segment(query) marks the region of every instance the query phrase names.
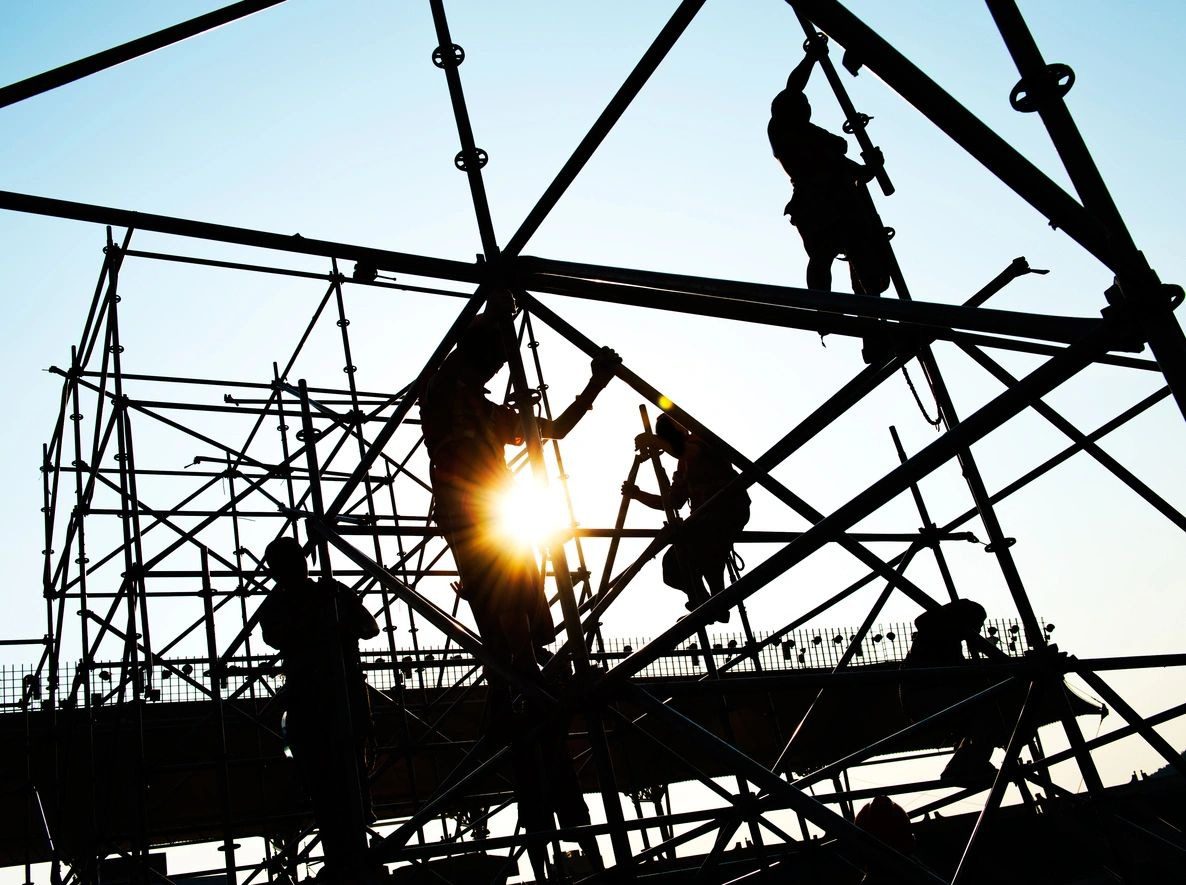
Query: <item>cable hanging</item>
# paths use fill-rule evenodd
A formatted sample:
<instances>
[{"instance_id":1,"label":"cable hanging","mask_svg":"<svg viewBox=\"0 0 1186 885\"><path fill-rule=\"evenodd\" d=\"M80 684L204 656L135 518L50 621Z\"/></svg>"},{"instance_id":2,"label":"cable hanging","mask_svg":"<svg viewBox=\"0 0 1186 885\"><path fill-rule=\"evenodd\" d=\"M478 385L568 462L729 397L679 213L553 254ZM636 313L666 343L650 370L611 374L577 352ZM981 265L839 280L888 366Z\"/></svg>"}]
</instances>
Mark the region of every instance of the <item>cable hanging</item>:
<instances>
[{"instance_id":1,"label":"cable hanging","mask_svg":"<svg viewBox=\"0 0 1186 885\"><path fill-rule=\"evenodd\" d=\"M908 387L917 405L920 412L928 424L935 428L940 430L941 422L941 418L938 414L933 418L928 413L919 395L905 364L902 367L902 372L904 376Z\"/></svg>"}]
</instances>

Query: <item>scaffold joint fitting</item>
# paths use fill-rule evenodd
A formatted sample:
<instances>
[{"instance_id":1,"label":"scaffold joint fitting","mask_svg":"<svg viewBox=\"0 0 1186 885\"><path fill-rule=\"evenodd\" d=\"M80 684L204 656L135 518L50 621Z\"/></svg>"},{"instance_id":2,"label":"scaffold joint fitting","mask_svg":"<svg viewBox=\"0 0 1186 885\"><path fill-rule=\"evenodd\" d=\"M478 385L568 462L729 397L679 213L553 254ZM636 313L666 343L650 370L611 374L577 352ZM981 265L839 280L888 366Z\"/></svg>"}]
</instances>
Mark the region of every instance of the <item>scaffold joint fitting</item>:
<instances>
[{"instance_id":1,"label":"scaffold joint fitting","mask_svg":"<svg viewBox=\"0 0 1186 885\"><path fill-rule=\"evenodd\" d=\"M484 168L488 161L489 157L487 151L476 147L469 150L464 149L460 151L455 155L454 161L455 167L461 171L466 172L470 170L472 164L474 168L479 169Z\"/></svg>"},{"instance_id":2,"label":"scaffold joint fitting","mask_svg":"<svg viewBox=\"0 0 1186 885\"><path fill-rule=\"evenodd\" d=\"M444 69L449 66L456 67L465 61L465 53L463 48L459 45L454 43L448 47L440 46L433 50L432 57L433 64L439 68Z\"/></svg>"},{"instance_id":3,"label":"scaffold joint fitting","mask_svg":"<svg viewBox=\"0 0 1186 885\"><path fill-rule=\"evenodd\" d=\"M1041 76L1033 81L1022 78L1012 89L1009 96L1010 103L1014 110L1024 113L1031 113L1038 110L1055 96L1061 99L1068 93L1075 83L1075 73L1067 64L1055 63L1047 66Z\"/></svg>"}]
</instances>

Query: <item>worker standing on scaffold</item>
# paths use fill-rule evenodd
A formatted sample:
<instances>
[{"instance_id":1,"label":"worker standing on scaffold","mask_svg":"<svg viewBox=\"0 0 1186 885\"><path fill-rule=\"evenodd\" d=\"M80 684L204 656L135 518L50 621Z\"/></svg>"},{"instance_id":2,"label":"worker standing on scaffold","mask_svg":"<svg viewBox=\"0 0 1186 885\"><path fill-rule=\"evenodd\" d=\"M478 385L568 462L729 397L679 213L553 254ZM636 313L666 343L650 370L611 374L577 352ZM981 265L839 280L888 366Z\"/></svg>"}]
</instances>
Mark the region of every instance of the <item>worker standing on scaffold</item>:
<instances>
[{"instance_id":1,"label":"worker standing on scaffold","mask_svg":"<svg viewBox=\"0 0 1186 885\"><path fill-rule=\"evenodd\" d=\"M420 397L420 414L436 508L436 519L455 560L460 578L458 593L468 602L485 648L509 669L530 679L540 674L539 658L556 634L544 591L543 578L531 548L513 543L499 527L498 502L514 478L506 463L504 447L524 442L523 419L518 410L488 400L486 386L508 360L501 324L509 323L513 305L507 292L490 297L485 311L474 319L453 351L428 381ZM517 739L540 720L542 713L530 701L512 706L513 689L489 671L488 733L509 740L521 823L527 832L548 831L554 814L563 828L587 824L591 821L573 765L566 752L567 724L558 720L531 740ZM542 438L561 439L570 432L612 378L621 359L615 351L605 347L592 360L590 381L559 418L538 421ZM537 843L529 852L538 876L542 874L546 854ZM589 839L586 854L596 850L595 841Z\"/></svg>"},{"instance_id":2,"label":"worker standing on scaffold","mask_svg":"<svg viewBox=\"0 0 1186 885\"><path fill-rule=\"evenodd\" d=\"M768 135L772 151L793 183L793 195L784 212L799 231L809 259L805 278L809 289L831 291L831 265L841 253L848 259L853 290L856 294L879 295L889 287L891 259L887 234L863 185L873 179L880 165L880 153L875 154L874 165L864 165L846 157L847 145L845 139L811 123L811 108L804 91L815 63L827 53L826 37L819 34L805 42L805 56L789 75L786 86L772 101Z\"/></svg>"},{"instance_id":3,"label":"worker standing on scaffold","mask_svg":"<svg viewBox=\"0 0 1186 885\"><path fill-rule=\"evenodd\" d=\"M724 589L724 575L734 544L750 518L750 497L743 488L713 504L712 510L694 523L684 526L662 560L663 579L666 584L685 593L689 597L685 607L690 611ZM639 451L657 449L677 459L678 465L670 487L670 506L676 512L689 502L693 513L738 476L732 465L665 412L656 419L654 432L637 434L635 442ZM665 510L664 502L660 495L643 491L628 481L622 485L622 494L653 509ZM726 612L720 621L728 621Z\"/></svg>"},{"instance_id":4,"label":"worker standing on scaffold","mask_svg":"<svg viewBox=\"0 0 1186 885\"><path fill-rule=\"evenodd\" d=\"M261 605L259 618L264 640L283 655L285 726L286 740L317 820L326 865L320 880L335 883L363 883L377 881L382 869L367 862L366 824L373 818L368 780L373 761L374 742L370 703L359 655L358 641L376 636L380 627L355 594L335 580L311 581L302 547L294 538L283 536L271 542L265 550L265 562L276 585Z\"/></svg>"}]
</instances>

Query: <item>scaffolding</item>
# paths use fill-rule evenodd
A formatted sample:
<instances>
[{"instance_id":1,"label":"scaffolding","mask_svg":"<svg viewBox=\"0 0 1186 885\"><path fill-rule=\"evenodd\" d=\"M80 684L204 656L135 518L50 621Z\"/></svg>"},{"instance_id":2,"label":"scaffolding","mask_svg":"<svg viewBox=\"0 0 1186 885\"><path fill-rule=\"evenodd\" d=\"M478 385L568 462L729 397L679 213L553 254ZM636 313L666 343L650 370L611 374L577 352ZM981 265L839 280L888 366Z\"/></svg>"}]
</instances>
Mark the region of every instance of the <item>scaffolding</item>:
<instances>
[{"instance_id":1,"label":"scaffolding","mask_svg":"<svg viewBox=\"0 0 1186 885\"><path fill-rule=\"evenodd\" d=\"M276 697L283 681L277 658L257 634L258 605L271 584L259 557L268 540L289 533L317 552L318 573L351 585L383 627L362 658L383 736L370 853L402 880L505 881L533 841L552 846L558 876L592 882L668 876L705 882L857 876L867 867L902 882L981 882L995 833L1059 819L1094 869L1137 882L1161 851L1180 870L1186 850L1180 819L1103 784L1095 754L1135 734L1165 760L1177 791L1186 762L1154 727L1186 713L1186 704L1143 717L1103 677L1106 672L1186 665L1186 654L1076 658L1052 644L1052 626L1036 614L997 506L1077 453L1084 451L1180 530L1184 514L1100 447L1099 440L1167 398L1186 414L1186 340L1173 314L1183 289L1161 282L1134 243L1063 101L1074 75L1044 60L1013 0L986 0L1021 77L1011 96L1015 109L1040 115L1078 196L1064 191L835 0L787 0L807 40L838 44L1116 276L1098 320L985 308L987 300L1033 268L1019 258L960 306L916 301L895 262L892 297L881 298L524 257L525 246L704 4L684 0L509 241L496 239L460 75L465 53L451 38L442 0L429 0L460 144L455 163L469 183L483 253L474 264L5 192L0 208L108 225L105 255L89 310L62 376L59 416L43 452L45 636L37 665L1 675L7 739L23 753L22 831L4 853L7 864L49 863L53 882L182 881L154 852L193 841L217 845L221 864L185 873L185 881L290 882L317 853L317 829L285 766ZM529 415L526 447L510 464L568 487L559 443L542 443L534 419L552 417L541 349L545 336L591 358L602 348L544 300L556 294L850 337L888 336L895 348L860 371L754 459L623 363L614 380L677 420L738 469L731 490L758 486L810 526L805 531L748 530L740 543L779 545L722 591L647 639L602 635L605 612L636 587L643 567L729 493L656 531L626 528L626 500L613 527L582 528L567 497L567 530L541 556L561 630L554 651L576 669L563 694L502 670L518 691L547 701L554 717L578 716L570 742L588 792L600 793L599 819L585 828L528 834L516 825L503 748L478 735L484 668L500 672L449 586L458 576L436 520L415 396L492 293L511 290L518 308L506 395ZM124 371L119 287L139 261L277 275L324 290L307 326L269 379L175 377ZM936 675L899 669L912 626L882 623L885 604L896 593L928 611L960 596L944 550L976 539L974 521L1007 587L1016 612L987 625L967 664L942 673L965 698L919 723L885 717L858 726L842 712L854 697L892 707L900 683ZM912 362L934 402L939 436L911 455L893 433L899 465L831 513L820 512L772 472ZM351 346L348 292L354 287L416 291L464 303L416 376L398 391L360 388ZM1013 713L998 775L981 789L910 779L871 790L852 783L850 770L949 753L952 720L991 696ZM1091 432L1082 432L1045 401L1053 390L1097 362L1161 375L1166 385ZM856 558L868 574L780 626L752 625L745 604L829 544ZM911 809L920 828L948 809L975 806L944 852L905 856L855 823L856 804L876 794L915 795L940 791L943 797ZM971 452L974 444L1030 408L1068 437L1068 446L994 493ZM276 4L246 1L0 90L0 108ZM135 249L136 230L324 258L324 272ZM970 415L957 415L933 343L952 343L1006 388ZM308 341L334 325L346 383L313 385L290 376ZM957 463L973 506L943 523L933 519L919 484L949 462ZM1091 710L1066 687L1075 673L1126 725L1089 741L1077 719ZM854 530L867 515L908 492L922 528L890 534ZM828 54L819 61L866 159L880 154ZM864 588L884 584L859 627L823 628L828 613ZM198 451L191 465L173 470L153 462L169 436ZM1036 370L1017 379L990 354L1004 349L1044 357ZM561 844L597 836L607 853L604 872ZM932 556L941 580L930 590L907 576L912 560ZM1083 794L1058 786L1049 770L1071 760L1082 777ZM695 782L707 798L678 809L671 784ZM1037 726L1061 730L1069 749L1047 754ZM895 189L883 167L875 181L887 197ZM1061 881L1037 866L1024 881ZM891 557L874 551L885 542L906 548ZM728 633L711 626L736 613Z\"/></svg>"}]
</instances>

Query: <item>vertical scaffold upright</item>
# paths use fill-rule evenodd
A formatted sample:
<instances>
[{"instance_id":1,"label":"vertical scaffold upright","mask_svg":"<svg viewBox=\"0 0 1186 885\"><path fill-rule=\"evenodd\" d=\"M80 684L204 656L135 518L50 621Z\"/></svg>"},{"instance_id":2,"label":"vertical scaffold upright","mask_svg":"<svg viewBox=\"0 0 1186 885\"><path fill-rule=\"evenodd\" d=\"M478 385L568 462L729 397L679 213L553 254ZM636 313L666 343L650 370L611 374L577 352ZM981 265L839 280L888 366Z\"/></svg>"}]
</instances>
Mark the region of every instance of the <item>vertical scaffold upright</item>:
<instances>
[{"instance_id":1,"label":"vertical scaffold upright","mask_svg":"<svg viewBox=\"0 0 1186 885\"><path fill-rule=\"evenodd\" d=\"M258 638L258 607L271 582L259 559L268 540L290 533L375 613L382 633L363 653L380 738L370 853L400 881L506 881L533 840L548 843L558 877L594 882L670 877L671 881L858 881L866 868L899 882L986 882L989 853L1005 839L1041 838L1052 859L1008 874L1024 882L1131 880L1186 867L1180 803L1186 762L1155 728L1186 713L1186 703L1143 717L1103 677L1104 672L1186 666L1186 654L1076 658L1055 647L1030 598L997 505L1083 451L1183 531L1184 514L1098 445L1103 437L1170 397L1186 415L1186 340L1173 313L1184 292L1160 281L1136 246L1063 100L1074 74L1044 60L1013 0L986 1L1019 74L1012 104L1041 117L1075 190L1068 194L836 0L787 0L807 39L838 44L1115 276L1098 320L984 308L988 299L1032 268L1019 258L960 306L914 300L895 261L892 297L877 298L524 256L527 244L705 3L683 0L541 197L505 243L497 237L460 73L466 53L452 40L443 0L429 0L437 45L432 59L445 75L481 244L479 261L469 263L0 191L0 208L108 225L104 260L81 334L64 369L57 421L43 452L45 633L41 658L9 696L0 739L21 750L20 797L4 811L0 863L47 866L52 882L175 881L292 882L319 856L316 826L288 770L281 731L278 658ZM526 408L526 446L511 466L568 488L559 443L544 446L535 418L553 416L539 346L545 335L592 358L602 347L565 319L546 296L557 295L849 337L893 336L897 348L857 373L758 457L750 457L623 362L613 380L674 417L739 471L731 486L688 516L653 532L627 528L625 499L613 528L581 528L569 498L566 529L539 556L560 628L554 660L574 663L570 680L537 682L499 669L450 588L457 572L439 531L416 412L417 394L493 291L512 292L516 306L507 395ZM140 261L276 275L325 289L300 339L268 379L232 380L127 372L120 354L120 283ZM780 545L724 589L646 641L603 636L605 613L636 586L641 568L736 489L761 487L808 529L756 528L740 541ZM937 438L912 455L893 431L899 464L838 508L819 511L772 472L915 360L937 407ZM601 800L588 827L526 834L517 823L505 747L480 729L487 667L552 711L535 728L573 718L570 742L585 790ZM899 669L911 627L877 623L895 593L926 612L959 597L944 545L969 539L978 520L1015 608L1015 619L990 623L964 666L925 671ZM348 312L350 287L407 290L458 300L462 307L415 377L399 390L365 389L356 376ZM775 629L754 629L744 604L828 545L855 557L868 574ZM1165 386L1089 433L1077 429L1045 397L1089 366L1101 363L1163 376ZM991 698L1004 723L998 773L976 786L916 779L911 763L950 751L962 715ZM277 4L245 1L0 90L0 108ZM994 493L971 447L1029 409L1067 436L1069 446ZM136 230L325 259L323 273L136 249ZM1106 788L1096 762L1099 751L1134 735L1167 762L1162 792ZM959 416L932 344L955 346L1006 388L971 414ZM910 799L919 848L907 855L856 819L857 804L881 793ZM344 362L345 386L290 378L308 341L333 322ZM955 462L973 506L945 522L934 522L919 483ZM900 683L939 678L955 691L948 706L912 723L896 707ZM895 534L856 531L863 518L907 492L924 528ZM818 619L874 583L885 582L859 627L823 638ZM1092 710L1065 685L1074 673L1126 724L1089 741L1077 719ZM864 155L878 150L827 54L821 65ZM172 846L209 843L222 857L184 872L166 869ZM853 784L849 770L873 764L897 765L903 776L872 789ZM1042 357L1035 370L1018 379L990 354L996 349ZM180 441L199 452L184 469L158 467L156 454ZM930 590L906 574L925 550L942 579ZM562 844L600 838L605 870ZM1084 793L1061 786L1050 770L1070 761ZM743 632L727 637L709 629L736 609ZM906 546L893 557L874 552L885 541ZM886 196L895 190L884 168L875 180ZM1046 732L1067 748L1046 753ZM640 455L629 477L652 465ZM643 541L628 558L623 540ZM748 844L730 849L743 827Z\"/></svg>"}]
</instances>

